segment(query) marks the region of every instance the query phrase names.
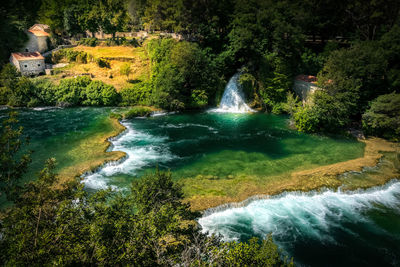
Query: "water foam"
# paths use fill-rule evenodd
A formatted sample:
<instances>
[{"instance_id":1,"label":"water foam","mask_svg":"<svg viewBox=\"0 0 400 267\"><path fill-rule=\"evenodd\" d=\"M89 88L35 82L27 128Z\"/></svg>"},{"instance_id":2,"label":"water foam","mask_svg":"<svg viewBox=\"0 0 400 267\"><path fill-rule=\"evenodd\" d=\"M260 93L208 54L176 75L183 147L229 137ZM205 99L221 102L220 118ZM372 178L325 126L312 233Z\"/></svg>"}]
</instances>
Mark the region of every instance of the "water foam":
<instances>
[{"instance_id":1,"label":"water foam","mask_svg":"<svg viewBox=\"0 0 400 267\"><path fill-rule=\"evenodd\" d=\"M254 112L245 102L243 93L240 87L239 82L240 73L237 73L230 79L225 89L224 93L220 102L219 108L211 109L210 112L225 113L243 113Z\"/></svg>"},{"instance_id":2,"label":"water foam","mask_svg":"<svg viewBox=\"0 0 400 267\"><path fill-rule=\"evenodd\" d=\"M236 240L245 239L251 236L264 236L270 232L275 240L284 247L290 246L291 243L306 236L322 243L336 243L337 241L331 233L332 229L340 228L346 231L352 231L344 228L346 223L355 224L362 222L374 226L365 212L371 209L389 208L400 215L400 182L396 181L383 187L363 191L347 192L334 191L328 190L322 193L307 193L295 192L287 193L268 199L256 200L244 207L230 208L218 211L205 213L199 220L204 233L221 234L225 240Z\"/></svg>"},{"instance_id":3,"label":"water foam","mask_svg":"<svg viewBox=\"0 0 400 267\"><path fill-rule=\"evenodd\" d=\"M154 136L145 132L139 131L134 129L132 123L126 121L121 123L126 127L126 131L120 136L111 141L112 143L112 151L121 151L126 153L126 157L120 161L107 163L98 171L84 177L84 182L86 186L92 189L105 189L110 183L110 177L117 174L128 174L133 176L137 175L140 170L147 166L158 163L165 163L177 157L172 155L164 142L168 139L165 137Z\"/></svg>"}]
</instances>

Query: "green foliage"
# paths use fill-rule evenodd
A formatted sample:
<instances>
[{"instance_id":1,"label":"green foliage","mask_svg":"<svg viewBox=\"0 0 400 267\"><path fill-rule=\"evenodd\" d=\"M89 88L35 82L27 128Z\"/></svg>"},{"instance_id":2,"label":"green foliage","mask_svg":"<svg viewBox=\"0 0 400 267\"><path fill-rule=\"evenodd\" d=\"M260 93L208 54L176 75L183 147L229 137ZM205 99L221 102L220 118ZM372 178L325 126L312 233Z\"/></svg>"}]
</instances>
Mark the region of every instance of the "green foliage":
<instances>
[{"instance_id":1,"label":"green foliage","mask_svg":"<svg viewBox=\"0 0 400 267\"><path fill-rule=\"evenodd\" d=\"M131 65L128 63L126 63L122 65L120 69L120 74L122 75L126 75L128 80L129 78L129 76L132 70L131 69Z\"/></svg>"},{"instance_id":2,"label":"green foliage","mask_svg":"<svg viewBox=\"0 0 400 267\"><path fill-rule=\"evenodd\" d=\"M4 64L10 58L10 53L17 51L23 46L28 39L27 35L24 31L24 27L28 24L26 20L35 9L31 10L25 10L25 6L19 6L22 4L17 1L7 1L1 5L0 10L0 32L2 36L0 39L0 69ZM27 5L28 1L24 1L23 5ZM26 12L25 14L22 12Z\"/></svg>"},{"instance_id":3,"label":"green foliage","mask_svg":"<svg viewBox=\"0 0 400 267\"><path fill-rule=\"evenodd\" d=\"M150 108L149 107L135 106L123 114L123 117L126 119L128 119L136 117L149 117L153 110Z\"/></svg>"},{"instance_id":4,"label":"green foliage","mask_svg":"<svg viewBox=\"0 0 400 267\"><path fill-rule=\"evenodd\" d=\"M89 55L85 52L81 51L76 51L72 49L68 48L64 49L61 49L53 53L52 54L52 62L54 63L58 63L63 61L68 62L70 62L87 63Z\"/></svg>"},{"instance_id":5,"label":"green foliage","mask_svg":"<svg viewBox=\"0 0 400 267\"><path fill-rule=\"evenodd\" d=\"M393 93L380 96L371 102L370 107L363 115L362 118L363 127L366 133L384 137L389 139L400 140L400 94Z\"/></svg>"},{"instance_id":6,"label":"green foliage","mask_svg":"<svg viewBox=\"0 0 400 267\"><path fill-rule=\"evenodd\" d=\"M152 76L151 81L152 89L152 103L157 106L165 109L172 110L188 108L196 108L205 106L216 92L219 85L219 79L216 75L215 67L207 56L205 51L195 44L187 42L177 42L171 39L152 40L148 46L150 57L152 64Z\"/></svg>"},{"instance_id":7,"label":"green foliage","mask_svg":"<svg viewBox=\"0 0 400 267\"><path fill-rule=\"evenodd\" d=\"M301 56L301 64L299 72L302 73L310 75L317 75L318 73L322 68L324 63L322 57L318 56L317 54L313 52L309 49L305 49L305 50Z\"/></svg>"},{"instance_id":8,"label":"green foliage","mask_svg":"<svg viewBox=\"0 0 400 267\"><path fill-rule=\"evenodd\" d=\"M65 79L61 80L59 85L57 86L47 79L31 79L24 77L9 78L4 80L4 84L14 89L11 90L7 87L0 87L0 99L11 106L27 107L60 105L65 106L90 105L91 106L109 106L118 105L120 101L120 95L116 92L115 88L100 81L93 81L87 76L81 76L74 78Z\"/></svg>"},{"instance_id":9,"label":"green foliage","mask_svg":"<svg viewBox=\"0 0 400 267\"><path fill-rule=\"evenodd\" d=\"M293 93L292 92L288 92L287 94L286 101L282 106L284 111L288 114L292 116L300 106L299 100L297 96L295 97Z\"/></svg>"},{"instance_id":10,"label":"green foliage","mask_svg":"<svg viewBox=\"0 0 400 267\"><path fill-rule=\"evenodd\" d=\"M222 254L218 261L218 266L276 266L279 264L283 265L281 260L279 255L277 245L273 241L271 236L266 236L268 237L260 242L257 238L251 238L247 243L229 242L224 244L222 251L217 251ZM289 266L293 266L293 262L289 262L284 264L284 265Z\"/></svg>"},{"instance_id":11,"label":"green foliage","mask_svg":"<svg viewBox=\"0 0 400 267\"><path fill-rule=\"evenodd\" d=\"M102 58L97 58L96 61L96 63L99 67L104 68L110 68L110 64L109 60Z\"/></svg>"},{"instance_id":12,"label":"green foliage","mask_svg":"<svg viewBox=\"0 0 400 267\"><path fill-rule=\"evenodd\" d=\"M295 125L299 131L310 132L340 132L350 122L349 117L350 112L349 107L345 102L338 98L327 93L327 92L319 90L314 93L312 103L304 107L298 108L294 115Z\"/></svg>"},{"instance_id":13,"label":"green foliage","mask_svg":"<svg viewBox=\"0 0 400 267\"><path fill-rule=\"evenodd\" d=\"M149 102L151 95L151 84L147 82L141 82L133 84L129 87L124 88L120 91L121 99L121 106L145 105L149 105L151 103Z\"/></svg>"},{"instance_id":14,"label":"green foliage","mask_svg":"<svg viewBox=\"0 0 400 267\"><path fill-rule=\"evenodd\" d=\"M95 106L108 106L117 105L119 97L119 96L114 87L110 85L108 85L100 81L91 81L90 83L85 89L82 93L82 95L84 95L85 100L83 100L82 104L84 105Z\"/></svg>"},{"instance_id":15,"label":"green foliage","mask_svg":"<svg viewBox=\"0 0 400 267\"><path fill-rule=\"evenodd\" d=\"M0 85L12 91L14 90L17 82L20 76L21 76L17 69L11 64L9 63L5 65L4 66L0 73Z\"/></svg>"},{"instance_id":16,"label":"green foliage","mask_svg":"<svg viewBox=\"0 0 400 267\"><path fill-rule=\"evenodd\" d=\"M8 200L14 200L19 189L20 189L18 185L22 177L26 172L28 164L31 162L31 152L24 154L19 153L20 149L28 144L28 140L21 140L23 128L17 126L18 122L16 112L10 112L2 121L0 129L0 194L5 193Z\"/></svg>"},{"instance_id":17,"label":"green foliage","mask_svg":"<svg viewBox=\"0 0 400 267\"><path fill-rule=\"evenodd\" d=\"M83 101L85 94L86 87L91 83L90 77L85 76L80 76L80 77L61 80L56 92L55 95L58 103L64 106L74 106L79 105Z\"/></svg>"},{"instance_id":18,"label":"green foliage","mask_svg":"<svg viewBox=\"0 0 400 267\"><path fill-rule=\"evenodd\" d=\"M98 39L94 37L90 38L84 38L79 41L80 46L81 45L93 47L97 46L98 42Z\"/></svg>"}]
</instances>

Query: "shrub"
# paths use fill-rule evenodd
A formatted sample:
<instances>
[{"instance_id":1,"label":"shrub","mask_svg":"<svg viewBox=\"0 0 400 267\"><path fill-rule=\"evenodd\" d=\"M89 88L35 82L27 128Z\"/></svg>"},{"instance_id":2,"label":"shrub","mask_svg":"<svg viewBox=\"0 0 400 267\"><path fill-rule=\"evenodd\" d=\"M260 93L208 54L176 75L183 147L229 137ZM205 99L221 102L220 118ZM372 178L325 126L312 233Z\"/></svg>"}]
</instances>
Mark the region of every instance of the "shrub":
<instances>
[{"instance_id":1,"label":"shrub","mask_svg":"<svg viewBox=\"0 0 400 267\"><path fill-rule=\"evenodd\" d=\"M11 94L11 90L7 89L9 88L4 87L0 87L0 105L6 105L8 102L8 100Z\"/></svg>"},{"instance_id":2,"label":"shrub","mask_svg":"<svg viewBox=\"0 0 400 267\"><path fill-rule=\"evenodd\" d=\"M123 40L121 43L121 45L126 46L139 47L140 45L137 39L134 38L130 40Z\"/></svg>"},{"instance_id":3,"label":"shrub","mask_svg":"<svg viewBox=\"0 0 400 267\"><path fill-rule=\"evenodd\" d=\"M400 140L400 94L393 93L380 96L371 102L370 107L362 116L362 122L364 130L369 134L372 134L387 138L389 139Z\"/></svg>"},{"instance_id":4,"label":"shrub","mask_svg":"<svg viewBox=\"0 0 400 267\"><path fill-rule=\"evenodd\" d=\"M151 94L151 86L149 83L145 82L139 82L141 83L134 84L130 87L125 88L120 91L121 97L121 105L123 106L144 105L150 105L149 101Z\"/></svg>"},{"instance_id":5,"label":"shrub","mask_svg":"<svg viewBox=\"0 0 400 267\"><path fill-rule=\"evenodd\" d=\"M64 61L67 62L73 62L86 63L87 61L87 53L82 51L77 51L70 49L62 49L52 53L52 59L51 57L52 62L57 63Z\"/></svg>"},{"instance_id":6,"label":"shrub","mask_svg":"<svg viewBox=\"0 0 400 267\"><path fill-rule=\"evenodd\" d=\"M127 79L129 79L129 75L131 72L131 65L129 63L125 63L121 66L120 70L120 74L122 75L126 75L127 77Z\"/></svg>"},{"instance_id":7,"label":"shrub","mask_svg":"<svg viewBox=\"0 0 400 267\"><path fill-rule=\"evenodd\" d=\"M76 62L86 64L87 62L87 54L88 53L83 52L79 53L76 57Z\"/></svg>"},{"instance_id":8,"label":"shrub","mask_svg":"<svg viewBox=\"0 0 400 267\"><path fill-rule=\"evenodd\" d=\"M41 105L49 105L51 106L56 104L56 96L57 86L53 84L50 80L46 79L37 79L33 81L33 84L36 98L39 100Z\"/></svg>"},{"instance_id":9,"label":"shrub","mask_svg":"<svg viewBox=\"0 0 400 267\"><path fill-rule=\"evenodd\" d=\"M96 61L97 65L102 68L110 68L110 62L106 59L101 58L97 58Z\"/></svg>"},{"instance_id":10,"label":"shrub","mask_svg":"<svg viewBox=\"0 0 400 267\"><path fill-rule=\"evenodd\" d=\"M79 42L80 45L95 47L98 43L98 39L94 37L92 38L84 38L81 40Z\"/></svg>"},{"instance_id":11,"label":"shrub","mask_svg":"<svg viewBox=\"0 0 400 267\"><path fill-rule=\"evenodd\" d=\"M115 119L120 120L123 118L122 114L115 112L111 112L110 115L110 117Z\"/></svg>"},{"instance_id":12,"label":"shrub","mask_svg":"<svg viewBox=\"0 0 400 267\"><path fill-rule=\"evenodd\" d=\"M107 106L116 105L118 100L118 94L113 86L109 85L106 84L100 81L92 81L85 89L84 91L85 99L83 102L84 105L97 106L103 105Z\"/></svg>"},{"instance_id":13,"label":"shrub","mask_svg":"<svg viewBox=\"0 0 400 267\"><path fill-rule=\"evenodd\" d=\"M91 83L91 79L86 76L76 77L78 78L65 79L61 80L59 85L57 88L55 95L58 103L63 103L63 105L78 105L82 103L82 101L85 97L85 90L87 86Z\"/></svg>"},{"instance_id":14,"label":"shrub","mask_svg":"<svg viewBox=\"0 0 400 267\"><path fill-rule=\"evenodd\" d=\"M124 113L123 117L126 119L137 117L147 117L151 115L152 109L148 107L144 107L139 106L131 108L128 112Z\"/></svg>"}]
</instances>

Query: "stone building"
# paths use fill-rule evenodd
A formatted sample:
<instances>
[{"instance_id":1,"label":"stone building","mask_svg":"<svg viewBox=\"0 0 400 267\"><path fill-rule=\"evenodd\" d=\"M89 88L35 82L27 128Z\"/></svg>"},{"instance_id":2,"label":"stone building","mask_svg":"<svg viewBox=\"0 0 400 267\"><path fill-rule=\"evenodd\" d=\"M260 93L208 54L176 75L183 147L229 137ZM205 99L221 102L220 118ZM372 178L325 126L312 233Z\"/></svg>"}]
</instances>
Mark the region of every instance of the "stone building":
<instances>
[{"instance_id":1,"label":"stone building","mask_svg":"<svg viewBox=\"0 0 400 267\"><path fill-rule=\"evenodd\" d=\"M45 24L34 24L33 26L29 28L29 30L38 31L43 31L47 33L50 33L50 26L49 26Z\"/></svg>"},{"instance_id":2,"label":"stone building","mask_svg":"<svg viewBox=\"0 0 400 267\"><path fill-rule=\"evenodd\" d=\"M293 88L296 93L304 103L308 102L310 99L310 97L315 91L320 89L317 85L317 77L310 75L298 75L295 79Z\"/></svg>"},{"instance_id":3,"label":"stone building","mask_svg":"<svg viewBox=\"0 0 400 267\"><path fill-rule=\"evenodd\" d=\"M34 52L39 51L40 53L44 52L48 50L47 39L49 37L49 33L46 32L42 30L36 30L28 29L27 34L29 39L25 45L23 49L24 52Z\"/></svg>"},{"instance_id":4,"label":"stone building","mask_svg":"<svg viewBox=\"0 0 400 267\"><path fill-rule=\"evenodd\" d=\"M14 65L21 73L22 75L29 76L34 75L38 75L45 72L45 66L44 57L38 52L20 52L16 53L12 53L10 57L10 63Z\"/></svg>"}]
</instances>

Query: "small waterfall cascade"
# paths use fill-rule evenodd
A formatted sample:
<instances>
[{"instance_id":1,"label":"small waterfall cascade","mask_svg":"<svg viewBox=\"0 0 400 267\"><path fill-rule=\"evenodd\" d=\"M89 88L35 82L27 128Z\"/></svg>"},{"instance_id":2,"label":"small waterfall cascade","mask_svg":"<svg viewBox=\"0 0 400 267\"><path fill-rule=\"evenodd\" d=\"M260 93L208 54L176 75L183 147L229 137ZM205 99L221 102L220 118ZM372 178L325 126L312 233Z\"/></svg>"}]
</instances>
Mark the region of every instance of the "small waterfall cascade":
<instances>
[{"instance_id":1,"label":"small waterfall cascade","mask_svg":"<svg viewBox=\"0 0 400 267\"><path fill-rule=\"evenodd\" d=\"M244 101L244 95L240 87L239 82L240 73L236 73L229 81L225 89L224 93L220 102L219 108L211 110L214 112L241 113L254 112Z\"/></svg>"}]
</instances>

